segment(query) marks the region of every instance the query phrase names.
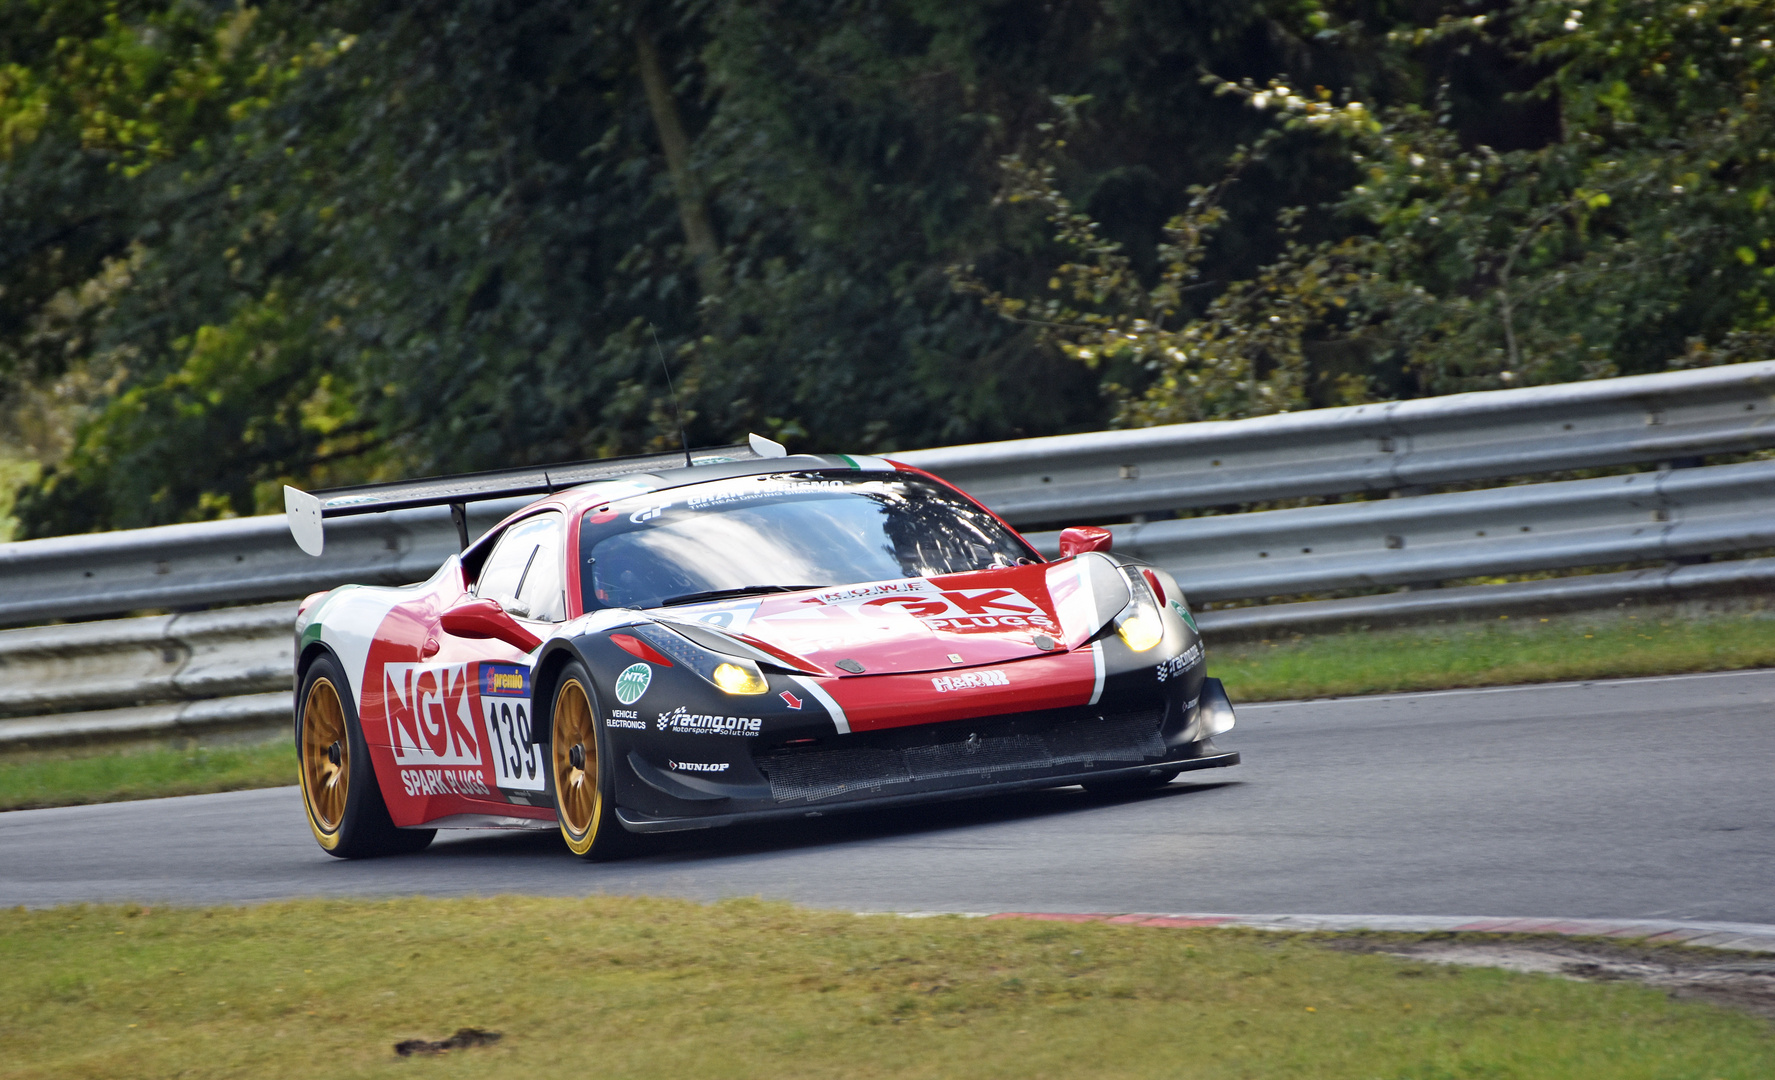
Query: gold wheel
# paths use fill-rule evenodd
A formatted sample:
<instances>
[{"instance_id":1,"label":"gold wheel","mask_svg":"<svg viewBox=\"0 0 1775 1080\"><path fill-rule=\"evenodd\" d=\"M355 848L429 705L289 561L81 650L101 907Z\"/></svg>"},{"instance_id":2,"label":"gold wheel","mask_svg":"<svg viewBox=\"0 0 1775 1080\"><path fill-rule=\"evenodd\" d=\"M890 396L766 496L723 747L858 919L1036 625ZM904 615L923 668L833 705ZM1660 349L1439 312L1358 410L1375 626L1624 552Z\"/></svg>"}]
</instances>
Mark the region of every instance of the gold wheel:
<instances>
[{"instance_id":1,"label":"gold wheel","mask_svg":"<svg viewBox=\"0 0 1775 1080\"><path fill-rule=\"evenodd\" d=\"M552 715L552 755L558 815L565 840L574 854L585 855L590 852L602 826L604 812L595 722L585 687L577 678L569 677L563 681L557 694Z\"/></svg>"},{"instance_id":2,"label":"gold wheel","mask_svg":"<svg viewBox=\"0 0 1775 1080\"><path fill-rule=\"evenodd\" d=\"M300 760L303 795L311 825L318 840L329 849L338 843L340 826L345 816L350 778L350 744L343 708L337 688L327 678L319 678L312 683L303 708Z\"/></svg>"}]
</instances>

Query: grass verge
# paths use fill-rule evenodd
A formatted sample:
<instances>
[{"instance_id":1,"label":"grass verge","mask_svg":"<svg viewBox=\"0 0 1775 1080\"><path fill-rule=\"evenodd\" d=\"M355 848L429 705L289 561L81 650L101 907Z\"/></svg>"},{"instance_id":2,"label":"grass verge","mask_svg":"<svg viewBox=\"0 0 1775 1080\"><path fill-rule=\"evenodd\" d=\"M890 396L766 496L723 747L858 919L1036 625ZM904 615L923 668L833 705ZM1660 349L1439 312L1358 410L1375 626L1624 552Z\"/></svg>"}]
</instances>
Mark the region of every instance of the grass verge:
<instances>
[{"instance_id":1,"label":"grass verge","mask_svg":"<svg viewBox=\"0 0 1775 1080\"><path fill-rule=\"evenodd\" d=\"M1731 670L1775 666L1775 618L1753 613L1692 618L1609 615L1604 617L1508 618L1486 623L1392 630L1354 631L1288 640L1219 646L1210 641L1209 671L1224 680L1233 701L1254 701Z\"/></svg>"},{"instance_id":2,"label":"grass verge","mask_svg":"<svg viewBox=\"0 0 1775 1080\"><path fill-rule=\"evenodd\" d=\"M0 810L94 803L287 785L296 783L296 765L292 741L286 736L270 742L201 746L185 749L156 748L98 752L88 750L42 751L14 758L0 758Z\"/></svg>"},{"instance_id":3,"label":"grass verge","mask_svg":"<svg viewBox=\"0 0 1775 1080\"><path fill-rule=\"evenodd\" d=\"M861 917L744 900L705 906L680 901L604 898L288 903L233 909L70 908L0 913L0 1076L10 1078L187 1076L424 1076L807 1077L1308 1077L1763 1078L1775 1071L1775 1040L1766 1021L1627 984L1597 984L1340 952L1310 938L1254 932L1157 930L1077 924ZM464 1026L503 1032L500 1042L419 1062L395 1058L393 1044L410 1038L439 1039Z\"/></svg>"}]
</instances>

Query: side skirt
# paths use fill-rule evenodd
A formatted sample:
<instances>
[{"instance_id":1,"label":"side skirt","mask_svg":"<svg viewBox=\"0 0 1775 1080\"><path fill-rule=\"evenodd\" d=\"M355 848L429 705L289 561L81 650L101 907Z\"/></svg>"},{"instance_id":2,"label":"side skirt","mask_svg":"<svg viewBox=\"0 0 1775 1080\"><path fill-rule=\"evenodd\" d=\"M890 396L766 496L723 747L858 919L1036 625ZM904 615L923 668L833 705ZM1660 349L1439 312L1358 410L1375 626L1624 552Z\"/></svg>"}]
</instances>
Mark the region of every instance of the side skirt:
<instances>
[{"instance_id":1,"label":"side skirt","mask_svg":"<svg viewBox=\"0 0 1775 1080\"><path fill-rule=\"evenodd\" d=\"M403 828L426 829L484 829L507 830L556 830L559 823L553 815L545 819L480 813L464 813L439 818Z\"/></svg>"}]
</instances>

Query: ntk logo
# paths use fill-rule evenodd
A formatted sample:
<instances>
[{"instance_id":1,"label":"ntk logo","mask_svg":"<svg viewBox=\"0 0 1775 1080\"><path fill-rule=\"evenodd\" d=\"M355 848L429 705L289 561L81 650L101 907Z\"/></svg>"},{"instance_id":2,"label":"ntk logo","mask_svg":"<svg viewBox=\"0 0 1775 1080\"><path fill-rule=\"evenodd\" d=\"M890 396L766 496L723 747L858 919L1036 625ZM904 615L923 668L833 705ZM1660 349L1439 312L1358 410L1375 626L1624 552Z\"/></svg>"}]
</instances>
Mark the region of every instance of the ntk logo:
<instances>
[{"instance_id":1,"label":"ntk logo","mask_svg":"<svg viewBox=\"0 0 1775 1080\"><path fill-rule=\"evenodd\" d=\"M438 665L391 663L384 666L384 700L388 718L390 739L396 762L401 765L480 765L482 760L470 698L470 683L464 664Z\"/></svg>"},{"instance_id":2,"label":"ntk logo","mask_svg":"<svg viewBox=\"0 0 1775 1080\"><path fill-rule=\"evenodd\" d=\"M645 663L634 663L625 668L619 675L616 681L615 690L618 700L625 705L632 705L644 695L651 682L652 668Z\"/></svg>"}]
</instances>

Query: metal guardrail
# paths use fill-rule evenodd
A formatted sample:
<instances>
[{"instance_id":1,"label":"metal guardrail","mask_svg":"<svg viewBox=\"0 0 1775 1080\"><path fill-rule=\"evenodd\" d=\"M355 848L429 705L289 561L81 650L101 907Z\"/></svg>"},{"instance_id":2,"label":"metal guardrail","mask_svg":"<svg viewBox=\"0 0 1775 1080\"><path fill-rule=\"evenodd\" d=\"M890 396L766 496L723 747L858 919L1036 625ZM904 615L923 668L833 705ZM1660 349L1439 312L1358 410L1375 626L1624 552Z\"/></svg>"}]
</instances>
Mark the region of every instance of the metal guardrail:
<instances>
[{"instance_id":1,"label":"metal guardrail","mask_svg":"<svg viewBox=\"0 0 1775 1080\"><path fill-rule=\"evenodd\" d=\"M0 626L162 608L184 608L290 598L348 583L400 585L427 578L460 545L447 507L437 507L338 520L328 525L326 554L313 558L296 547L282 514L0 544ZM533 499L510 499L469 506L470 531L476 536Z\"/></svg>"},{"instance_id":2,"label":"metal guardrail","mask_svg":"<svg viewBox=\"0 0 1775 1080\"><path fill-rule=\"evenodd\" d=\"M1224 422L1086 434L909 452L895 458L941 474L1016 523L1101 521L1137 513L1323 494L1407 490L1419 485L1775 447L1775 361L1595 382L1461 395ZM446 509L433 508L339 520L328 527L327 555L315 560L297 549L280 515L0 544L0 626L137 611L287 598L349 582L397 585L426 577L458 544ZM522 499L470 505L471 534L483 530L524 503ZM1243 516L1247 533L1296 528L1293 510ZM1302 590L1262 584L1269 568L1240 576L1261 591L1230 595L1278 595ZM1241 543L1252 559L1283 544ZM1433 504L1439 513L1456 513L1453 501ZM1510 500L1524 498L1525 487L1512 487ZM1306 539L1296 547L1325 547Z\"/></svg>"},{"instance_id":3,"label":"metal guardrail","mask_svg":"<svg viewBox=\"0 0 1775 1080\"><path fill-rule=\"evenodd\" d=\"M1249 635L1426 617L1605 606L1631 599L1670 599L1775 586L1775 558L1684 565L1685 561L1775 547L1775 462L1758 461L1441 494L1412 494L1425 485L1525 477L1558 470L1649 462L1692 464L1700 456L1775 447L1775 361L1570 385L1484 393L1260 418L916 451L894 456L956 483L1017 524L1138 519L1113 527L1117 549L1164 565L1198 603L1673 559L1661 569L1209 611L1200 620L1211 633ZM401 584L427 577L458 545L447 509L435 508L340 520L328 528L326 556L315 560L297 549L280 515L0 545L0 625L295 597L346 582ZM0 745L288 721L289 604L0 632ZM1143 513L1382 490L1400 497L1251 513L1141 521ZM471 505L471 532L480 532L528 500ZM1030 536L1051 555L1057 534Z\"/></svg>"},{"instance_id":4,"label":"metal guardrail","mask_svg":"<svg viewBox=\"0 0 1775 1080\"><path fill-rule=\"evenodd\" d=\"M1338 408L1256 418L947 447L891 455L954 482L1016 525L1109 519L1136 514L1348 493L1406 491L1424 486L1764 449L1775 446L1775 361L1698 370Z\"/></svg>"},{"instance_id":5,"label":"metal guardrail","mask_svg":"<svg viewBox=\"0 0 1775 1080\"><path fill-rule=\"evenodd\" d=\"M295 603L288 602L194 613L31 628L0 632L0 747L208 732L218 728L287 725L291 722Z\"/></svg>"},{"instance_id":6,"label":"metal guardrail","mask_svg":"<svg viewBox=\"0 0 1775 1080\"><path fill-rule=\"evenodd\" d=\"M1315 593L1352 588L1437 582L1453 579L1728 553L1775 547L1775 460L1442 494L1111 526L1116 550L1166 567L1194 602ZM1029 538L1049 556L1058 553L1058 533L1043 533Z\"/></svg>"}]
</instances>

